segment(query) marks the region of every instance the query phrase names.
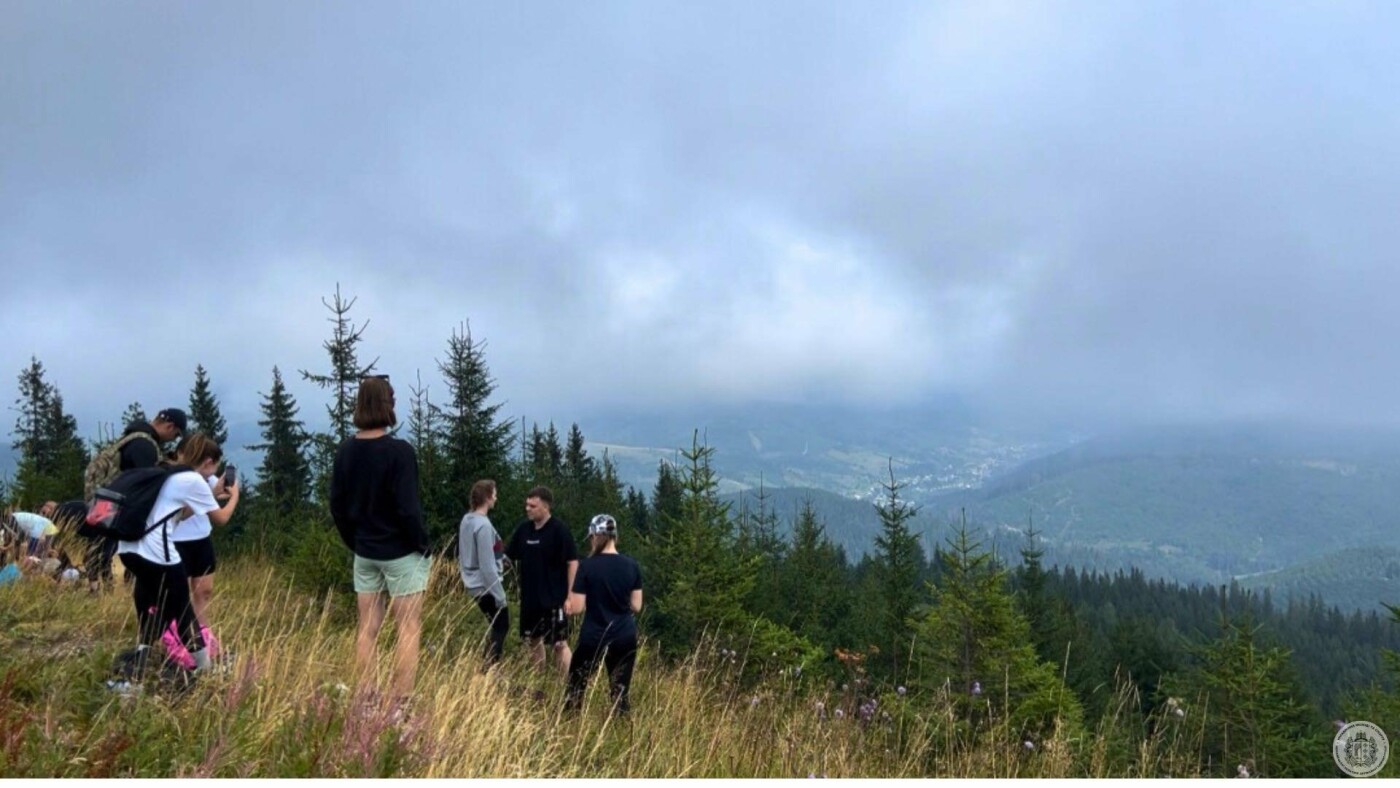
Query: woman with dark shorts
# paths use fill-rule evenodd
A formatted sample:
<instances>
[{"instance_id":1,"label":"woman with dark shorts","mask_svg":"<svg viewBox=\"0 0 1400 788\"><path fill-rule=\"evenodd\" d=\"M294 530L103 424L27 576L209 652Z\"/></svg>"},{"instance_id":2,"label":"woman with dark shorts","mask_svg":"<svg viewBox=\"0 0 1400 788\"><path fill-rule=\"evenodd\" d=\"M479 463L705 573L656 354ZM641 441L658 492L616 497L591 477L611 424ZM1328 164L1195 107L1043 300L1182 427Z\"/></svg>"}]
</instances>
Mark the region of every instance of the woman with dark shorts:
<instances>
[{"instance_id":1,"label":"woman with dark shorts","mask_svg":"<svg viewBox=\"0 0 1400 788\"><path fill-rule=\"evenodd\" d=\"M143 671L150 647L170 622L175 622L175 636L188 652L195 669L206 669L212 663L190 603L189 581L179 553L169 535L179 522L193 514L206 514L214 524L225 524L232 514L237 502L236 488L227 505L219 506L206 480L194 471L183 470L172 474L165 480L146 522L149 531L139 540L119 541L117 553L127 571L135 578L133 594L140 634L135 673L138 681ZM200 445L218 447L206 439ZM201 455L186 455L202 462Z\"/></svg>"},{"instance_id":2,"label":"woman with dark shorts","mask_svg":"<svg viewBox=\"0 0 1400 788\"><path fill-rule=\"evenodd\" d=\"M171 539L178 552L189 580L191 602L194 614L211 657L218 657L219 647L210 627L209 607L212 595L216 558L212 538L212 522L208 515L196 513L178 523L171 531ZM231 511L240 498L237 483L225 490L223 478L215 475L223 454L221 447L202 433L196 433L185 438L177 450L177 462L193 469L209 486L216 500L227 498Z\"/></svg>"},{"instance_id":3,"label":"woman with dark shorts","mask_svg":"<svg viewBox=\"0 0 1400 788\"><path fill-rule=\"evenodd\" d=\"M573 613L585 615L570 667L565 707L572 710L579 707L588 681L600 660L606 668L615 710L619 715L629 712L629 691L636 657L638 636L635 615L641 611L643 602L641 570L635 560L617 552L617 525L614 517L599 513L589 524L590 557L580 563L571 591L569 608Z\"/></svg>"}]
</instances>

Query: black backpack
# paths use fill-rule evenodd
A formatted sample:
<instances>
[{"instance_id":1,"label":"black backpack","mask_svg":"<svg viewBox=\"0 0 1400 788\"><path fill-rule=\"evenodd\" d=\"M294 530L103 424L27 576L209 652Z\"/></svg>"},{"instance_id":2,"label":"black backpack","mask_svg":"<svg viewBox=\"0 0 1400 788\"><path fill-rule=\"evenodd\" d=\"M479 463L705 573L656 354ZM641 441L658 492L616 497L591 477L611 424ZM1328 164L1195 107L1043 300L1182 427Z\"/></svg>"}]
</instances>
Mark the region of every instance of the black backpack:
<instances>
[{"instance_id":1,"label":"black backpack","mask_svg":"<svg viewBox=\"0 0 1400 788\"><path fill-rule=\"evenodd\" d=\"M189 466L175 465L131 469L122 472L108 484L97 489L79 533L88 536L113 538L122 541L136 541L164 525L180 513L179 508L149 527L146 523L165 482L172 474L192 470Z\"/></svg>"}]
</instances>

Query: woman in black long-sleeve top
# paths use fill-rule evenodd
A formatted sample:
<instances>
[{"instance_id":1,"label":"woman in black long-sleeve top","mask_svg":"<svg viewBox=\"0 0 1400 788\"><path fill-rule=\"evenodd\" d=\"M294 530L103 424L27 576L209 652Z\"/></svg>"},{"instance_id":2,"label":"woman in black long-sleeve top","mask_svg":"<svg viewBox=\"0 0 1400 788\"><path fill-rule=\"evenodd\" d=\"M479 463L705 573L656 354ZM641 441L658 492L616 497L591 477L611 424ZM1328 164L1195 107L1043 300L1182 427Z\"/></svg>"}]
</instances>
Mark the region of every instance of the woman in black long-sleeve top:
<instances>
[{"instance_id":1,"label":"woman in black long-sleeve top","mask_svg":"<svg viewBox=\"0 0 1400 788\"><path fill-rule=\"evenodd\" d=\"M358 597L359 624L356 647L357 680L363 685L372 681L376 640L385 615L385 593L396 624L396 642L393 696L398 704L408 699L415 680L421 632L421 611L431 563L430 550L419 496L416 454L409 443L389 435L386 429L396 424L394 392L386 376L363 379L358 390L353 420L359 432L344 441L338 449L332 471L330 497L331 515L344 543L354 552L354 584Z\"/></svg>"}]
</instances>

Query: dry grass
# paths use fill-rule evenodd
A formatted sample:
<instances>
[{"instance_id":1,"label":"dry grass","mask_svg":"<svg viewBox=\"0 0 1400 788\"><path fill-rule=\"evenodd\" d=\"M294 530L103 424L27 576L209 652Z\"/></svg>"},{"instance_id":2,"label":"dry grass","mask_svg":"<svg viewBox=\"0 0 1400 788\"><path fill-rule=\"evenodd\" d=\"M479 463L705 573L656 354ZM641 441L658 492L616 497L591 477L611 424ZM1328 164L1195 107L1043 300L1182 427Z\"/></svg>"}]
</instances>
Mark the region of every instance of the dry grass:
<instances>
[{"instance_id":1,"label":"dry grass","mask_svg":"<svg viewBox=\"0 0 1400 788\"><path fill-rule=\"evenodd\" d=\"M429 593L417 694L405 720L345 689L352 661L353 601L343 595L308 596L277 568L245 561L220 569L213 612L215 628L235 656L227 672L206 677L184 695L154 692L123 700L103 687L112 657L132 643L135 626L129 600L121 591L94 599L81 590L32 580L0 590L0 776L170 776L679 777L1139 776L1194 773L1176 738L1141 735L1128 712L1135 699L1124 695L1119 716L1107 716L1094 736L1055 736L1031 749L997 730L982 732L972 745L959 744L944 702L883 695L879 712L863 722L857 708L869 699L820 681L776 675L753 682L739 679L741 666L702 649L680 664L662 664L645 644L637 665L630 718L611 717L604 681L593 681L585 709L573 717L562 712L562 686L556 672L535 672L513 642L501 667L482 674L479 648L486 629L479 613L464 597L449 567L439 566ZM381 644L384 665L389 664L391 624Z\"/></svg>"}]
</instances>

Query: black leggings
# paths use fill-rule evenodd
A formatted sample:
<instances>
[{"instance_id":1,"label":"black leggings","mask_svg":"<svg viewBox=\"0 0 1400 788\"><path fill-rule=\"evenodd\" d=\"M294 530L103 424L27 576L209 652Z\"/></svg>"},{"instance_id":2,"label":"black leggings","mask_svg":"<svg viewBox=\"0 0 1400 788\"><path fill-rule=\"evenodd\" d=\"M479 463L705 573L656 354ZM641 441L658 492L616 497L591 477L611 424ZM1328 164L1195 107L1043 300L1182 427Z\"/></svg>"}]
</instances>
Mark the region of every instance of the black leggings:
<instances>
[{"instance_id":1,"label":"black leggings","mask_svg":"<svg viewBox=\"0 0 1400 788\"><path fill-rule=\"evenodd\" d=\"M487 592L475 599L479 608L486 617L490 627L489 640L486 645L486 664L490 666L501 659L505 640L509 631L509 618L508 607L500 606L492 593Z\"/></svg>"},{"instance_id":2,"label":"black leggings","mask_svg":"<svg viewBox=\"0 0 1400 788\"><path fill-rule=\"evenodd\" d=\"M112 567L112 560L118 547L118 540L102 537L90 538L85 554L85 573L89 582L96 582L101 581L104 587L110 588L113 584L114 578Z\"/></svg>"},{"instance_id":3,"label":"black leggings","mask_svg":"<svg viewBox=\"0 0 1400 788\"><path fill-rule=\"evenodd\" d=\"M636 658L637 646L636 635L608 640L580 640L571 660L566 698L566 708L576 709L580 706L587 683L601 658L609 677L611 694L617 713L624 714L630 710L629 691Z\"/></svg>"},{"instance_id":4,"label":"black leggings","mask_svg":"<svg viewBox=\"0 0 1400 788\"><path fill-rule=\"evenodd\" d=\"M169 622L177 621L177 632L188 650L193 653L203 649L205 645L191 605L188 577L182 564L166 565L157 564L133 553L120 553L119 557L125 567L135 578L133 597L140 629L140 643L149 646L153 645ZM157 612L153 616L149 611L154 607Z\"/></svg>"}]
</instances>

